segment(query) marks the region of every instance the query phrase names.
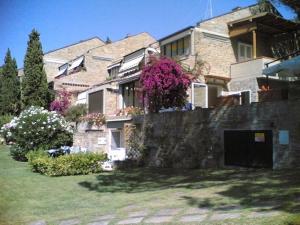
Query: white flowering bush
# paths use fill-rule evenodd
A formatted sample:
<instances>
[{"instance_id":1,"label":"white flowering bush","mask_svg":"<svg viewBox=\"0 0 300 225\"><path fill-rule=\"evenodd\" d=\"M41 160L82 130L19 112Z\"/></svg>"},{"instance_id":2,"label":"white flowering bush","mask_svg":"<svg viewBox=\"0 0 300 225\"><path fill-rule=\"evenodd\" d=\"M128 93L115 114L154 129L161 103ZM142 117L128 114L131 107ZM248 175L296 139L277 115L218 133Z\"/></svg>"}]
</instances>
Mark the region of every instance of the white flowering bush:
<instances>
[{"instance_id":1,"label":"white flowering bush","mask_svg":"<svg viewBox=\"0 0 300 225\"><path fill-rule=\"evenodd\" d=\"M14 158L20 158L25 157L26 153L31 150L57 148L64 145L72 145L72 134L73 132L71 127L62 116L53 111L48 111L41 107L33 106L20 113L19 117L15 117L9 122L11 123L6 124L1 128L1 132L5 138L11 139L14 143L13 152L11 153L18 155Z\"/></svg>"}]
</instances>

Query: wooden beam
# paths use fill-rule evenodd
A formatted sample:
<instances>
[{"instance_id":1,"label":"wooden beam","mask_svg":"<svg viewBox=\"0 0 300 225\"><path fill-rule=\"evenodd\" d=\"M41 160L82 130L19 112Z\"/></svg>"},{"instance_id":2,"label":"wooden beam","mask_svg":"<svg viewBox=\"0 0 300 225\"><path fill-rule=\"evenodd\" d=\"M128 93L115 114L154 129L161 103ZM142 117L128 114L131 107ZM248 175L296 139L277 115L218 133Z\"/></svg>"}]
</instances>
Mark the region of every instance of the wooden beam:
<instances>
[{"instance_id":1,"label":"wooden beam","mask_svg":"<svg viewBox=\"0 0 300 225\"><path fill-rule=\"evenodd\" d=\"M253 41L253 58L256 59L257 57L257 39L256 30L254 30L252 31Z\"/></svg>"},{"instance_id":2,"label":"wooden beam","mask_svg":"<svg viewBox=\"0 0 300 225\"><path fill-rule=\"evenodd\" d=\"M270 33L282 33L287 32L283 30L278 28L278 27L275 26L277 25L271 26L264 24L258 23L257 25L260 32L269 34Z\"/></svg>"},{"instance_id":3,"label":"wooden beam","mask_svg":"<svg viewBox=\"0 0 300 225\"><path fill-rule=\"evenodd\" d=\"M233 27L228 30L230 30L229 32L229 36L232 37L230 38L235 37L245 34L252 32L252 31L257 29L257 27L256 23L252 22L252 23L247 24L236 27Z\"/></svg>"}]
</instances>

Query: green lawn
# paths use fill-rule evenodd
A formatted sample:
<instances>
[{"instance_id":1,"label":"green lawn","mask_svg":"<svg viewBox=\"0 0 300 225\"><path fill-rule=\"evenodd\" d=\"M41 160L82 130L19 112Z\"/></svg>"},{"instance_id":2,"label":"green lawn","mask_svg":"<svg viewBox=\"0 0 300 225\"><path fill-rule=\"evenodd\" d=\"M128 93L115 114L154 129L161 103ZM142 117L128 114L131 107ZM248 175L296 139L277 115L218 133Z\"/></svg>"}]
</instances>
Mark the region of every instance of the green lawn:
<instances>
[{"instance_id":1,"label":"green lawn","mask_svg":"<svg viewBox=\"0 0 300 225\"><path fill-rule=\"evenodd\" d=\"M242 218L231 224L285 224L300 211L300 171L285 171L277 172L266 170L250 170L242 169L213 171L209 170L158 170L139 169L92 175L63 177L49 177L31 172L27 163L16 162L10 158L8 148L0 145L0 225L15 224L24 224L41 219L45 220L50 224L55 224L59 220L77 217L86 223L90 218L109 213L115 213L121 217L126 215L131 209L146 209L153 212L163 208L178 208L187 209L191 207L207 207L211 209L217 209L224 206L239 205L243 213L248 213L255 209L266 210L279 210L283 213L279 217L260 219L249 219Z\"/></svg>"}]
</instances>

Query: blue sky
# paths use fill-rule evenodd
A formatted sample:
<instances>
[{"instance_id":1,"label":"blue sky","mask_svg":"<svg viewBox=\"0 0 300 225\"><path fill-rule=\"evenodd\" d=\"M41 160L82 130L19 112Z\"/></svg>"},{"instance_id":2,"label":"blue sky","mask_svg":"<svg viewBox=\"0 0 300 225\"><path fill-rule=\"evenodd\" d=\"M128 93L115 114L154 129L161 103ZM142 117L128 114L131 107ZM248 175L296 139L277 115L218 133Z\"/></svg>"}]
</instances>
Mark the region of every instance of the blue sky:
<instances>
[{"instance_id":1,"label":"blue sky","mask_svg":"<svg viewBox=\"0 0 300 225\"><path fill-rule=\"evenodd\" d=\"M28 35L34 27L40 32L44 52L96 36L104 40L108 37L113 41L124 38L128 34L135 34L146 31L154 37L158 39L185 27L194 24L204 18L207 6L207 0L0 0L0 30L1 34L0 43L0 65L2 65L7 48L10 48L13 56L17 59L18 67L22 67L28 40ZM214 16L227 12L237 6L247 6L256 3L256 0L212 0L213 10ZM283 7L279 7L280 12L287 18L292 18L293 16L289 10Z\"/></svg>"}]
</instances>

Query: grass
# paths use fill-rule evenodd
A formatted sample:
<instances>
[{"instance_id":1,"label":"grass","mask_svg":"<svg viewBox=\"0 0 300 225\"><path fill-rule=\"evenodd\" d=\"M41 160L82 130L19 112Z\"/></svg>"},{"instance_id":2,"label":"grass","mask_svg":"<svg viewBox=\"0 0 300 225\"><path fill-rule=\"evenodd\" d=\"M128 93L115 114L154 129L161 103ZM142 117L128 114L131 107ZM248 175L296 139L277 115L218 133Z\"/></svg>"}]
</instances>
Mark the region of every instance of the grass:
<instances>
[{"instance_id":1,"label":"grass","mask_svg":"<svg viewBox=\"0 0 300 225\"><path fill-rule=\"evenodd\" d=\"M81 176L57 177L49 177L31 172L27 163L17 162L11 159L7 147L0 146L0 225L12 225L24 224L41 219L45 220L50 224L55 224L59 220L77 217L86 222L97 216L109 213L115 213L124 218L129 211L147 209L154 212L162 208L178 208L187 209L191 207L207 207L214 209L239 204L242 208L243 213L247 213L256 208L263 210L278 209L282 212L282 216L274 218L258 219L247 219L243 218L232 224L264 224L281 225L298 224L294 221L299 220L300 204L300 171L280 171L241 169L213 170L199 170L137 169L132 170ZM275 207L280 202L279 208Z\"/></svg>"}]
</instances>

